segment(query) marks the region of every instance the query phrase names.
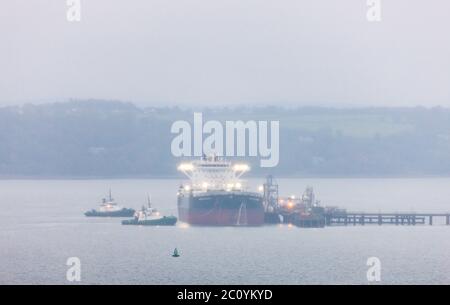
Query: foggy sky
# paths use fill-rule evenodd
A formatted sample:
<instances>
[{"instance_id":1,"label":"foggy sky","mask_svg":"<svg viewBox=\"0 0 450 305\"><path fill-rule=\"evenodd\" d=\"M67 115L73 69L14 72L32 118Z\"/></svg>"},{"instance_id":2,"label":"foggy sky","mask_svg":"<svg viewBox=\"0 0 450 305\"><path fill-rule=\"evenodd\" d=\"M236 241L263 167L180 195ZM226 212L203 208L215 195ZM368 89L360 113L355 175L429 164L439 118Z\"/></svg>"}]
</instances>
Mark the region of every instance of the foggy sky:
<instances>
[{"instance_id":1,"label":"foggy sky","mask_svg":"<svg viewBox=\"0 0 450 305\"><path fill-rule=\"evenodd\" d=\"M433 106L437 105L450 106L450 2L446 0L382 0L382 23L369 23L366 18L367 7L366 0L88 0L82 0L81 23L71 23L66 20L66 0L8 0L0 3L0 106L28 102L36 103L76 98L119 99L145 105L177 104L182 105L200 104L205 105L270 104L338 106Z\"/></svg>"}]
</instances>

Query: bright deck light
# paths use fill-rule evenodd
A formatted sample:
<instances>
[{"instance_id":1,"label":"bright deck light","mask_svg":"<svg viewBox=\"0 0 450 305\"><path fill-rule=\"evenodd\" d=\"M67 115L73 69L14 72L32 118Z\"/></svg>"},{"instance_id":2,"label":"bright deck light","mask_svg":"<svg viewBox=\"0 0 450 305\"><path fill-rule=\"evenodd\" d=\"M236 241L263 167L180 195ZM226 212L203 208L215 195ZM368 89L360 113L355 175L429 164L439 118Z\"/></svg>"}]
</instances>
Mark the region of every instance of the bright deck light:
<instances>
[{"instance_id":1,"label":"bright deck light","mask_svg":"<svg viewBox=\"0 0 450 305\"><path fill-rule=\"evenodd\" d=\"M190 171L194 169L194 168L193 164L189 163L183 163L178 166L178 170L183 171Z\"/></svg>"},{"instance_id":2,"label":"bright deck light","mask_svg":"<svg viewBox=\"0 0 450 305\"><path fill-rule=\"evenodd\" d=\"M246 164L237 164L233 166L233 170L235 171L239 171L243 172L251 170L250 169L250 167Z\"/></svg>"}]
</instances>

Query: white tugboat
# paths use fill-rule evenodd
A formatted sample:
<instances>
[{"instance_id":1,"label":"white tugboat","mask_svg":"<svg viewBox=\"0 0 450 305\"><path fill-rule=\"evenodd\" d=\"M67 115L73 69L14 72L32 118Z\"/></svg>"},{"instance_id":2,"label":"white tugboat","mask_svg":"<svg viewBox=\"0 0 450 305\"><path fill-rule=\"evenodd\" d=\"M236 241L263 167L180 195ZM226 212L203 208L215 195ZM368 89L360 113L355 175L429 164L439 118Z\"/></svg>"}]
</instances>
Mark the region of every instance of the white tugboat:
<instances>
[{"instance_id":1,"label":"white tugboat","mask_svg":"<svg viewBox=\"0 0 450 305\"><path fill-rule=\"evenodd\" d=\"M135 211L134 209L130 209L121 207L112 197L111 191L110 189L108 198L103 198L100 206L98 210L95 209L85 212L85 216L90 217L130 217L134 215Z\"/></svg>"},{"instance_id":2,"label":"white tugboat","mask_svg":"<svg viewBox=\"0 0 450 305\"><path fill-rule=\"evenodd\" d=\"M175 225L177 221L177 218L173 216L161 216L160 212L155 208L153 208L151 202L150 197L148 197L148 201L147 206L142 206L141 210L134 212L134 219L124 220L122 222L123 225L142 225L146 226L159 225L167 225L165 226Z\"/></svg>"}]
</instances>

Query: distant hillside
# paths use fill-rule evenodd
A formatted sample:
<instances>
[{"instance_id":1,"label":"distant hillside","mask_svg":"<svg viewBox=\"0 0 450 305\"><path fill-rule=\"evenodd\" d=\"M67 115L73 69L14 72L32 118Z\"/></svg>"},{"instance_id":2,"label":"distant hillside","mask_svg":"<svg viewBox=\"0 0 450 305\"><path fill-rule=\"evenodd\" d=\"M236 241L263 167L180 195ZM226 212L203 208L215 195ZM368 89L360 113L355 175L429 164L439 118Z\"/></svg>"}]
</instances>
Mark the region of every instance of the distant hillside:
<instances>
[{"instance_id":1,"label":"distant hillside","mask_svg":"<svg viewBox=\"0 0 450 305\"><path fill-rule=\"evenodd\" d=\"M9 107L0 108L0 177L28 176L35 177L74 177L175 176L178 160L171 156L170 145L174 135L169 132L171 124L176 120L192 121L194 109L166 108L139 108L129 103L89 100L33 106ZM278 167L269 170L258 168L258 159L251 159L254 174L273 173L280 176L391 176L450 175L450 110L441 108L372 108L350 109L304 108L288 109L276 107L243 108L195 109L203 112L205 120L280 120L280 162Z\"/></svg>"}]
</instances>

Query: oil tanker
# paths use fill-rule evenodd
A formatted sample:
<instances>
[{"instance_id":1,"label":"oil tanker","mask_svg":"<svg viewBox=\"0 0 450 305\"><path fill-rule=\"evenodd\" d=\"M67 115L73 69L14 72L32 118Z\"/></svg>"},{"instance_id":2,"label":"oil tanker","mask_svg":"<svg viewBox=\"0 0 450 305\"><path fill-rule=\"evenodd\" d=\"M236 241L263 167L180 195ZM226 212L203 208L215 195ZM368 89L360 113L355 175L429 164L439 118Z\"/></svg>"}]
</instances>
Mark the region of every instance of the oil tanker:
<instances>
[{"instance_id":1,"label":"oil tanker","mask_svg":"<svg viewBox=\"0 0 450 305\"><path fill-rule=\"evenodd\" d=\"M199 160L188 163L179 164L178 169L186 175L190 181L180 186L177 196L177 202L179 217L180 221L193 225L218 226L259 226L264 224L264 215L263 198L260 193L252 192L248 191L240 177L251 169L245 164L234 164L222 158L215 156L204 156Z\"/></svg>"}]
</instances>

